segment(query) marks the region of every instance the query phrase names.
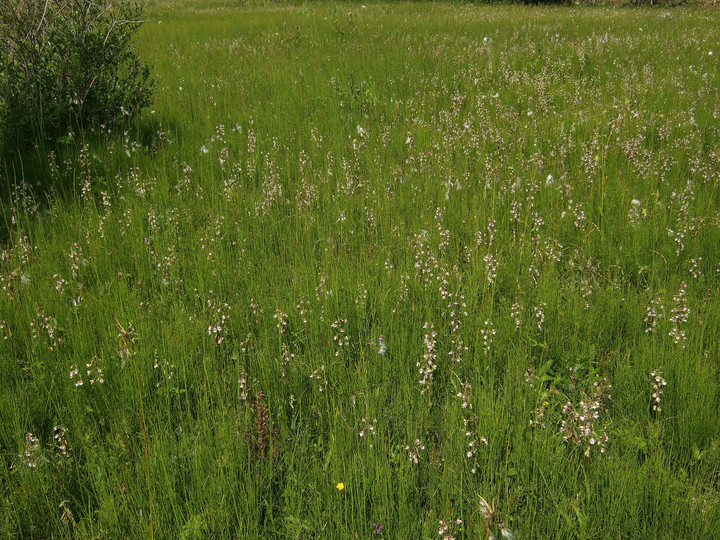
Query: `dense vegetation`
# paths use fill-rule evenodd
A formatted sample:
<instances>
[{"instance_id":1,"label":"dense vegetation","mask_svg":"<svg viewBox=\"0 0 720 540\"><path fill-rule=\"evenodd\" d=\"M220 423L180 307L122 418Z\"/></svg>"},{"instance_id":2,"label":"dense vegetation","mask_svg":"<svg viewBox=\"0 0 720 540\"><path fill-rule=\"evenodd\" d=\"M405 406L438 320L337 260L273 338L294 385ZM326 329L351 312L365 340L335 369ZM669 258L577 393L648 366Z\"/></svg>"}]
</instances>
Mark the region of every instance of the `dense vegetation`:
<instances>
[{"instance_id":1,"label":"dense vegetation","mask_svg":"<svg viewBox=\"0 0 720 540\"><path fill-rule=\"evenodd\" d=\"M716 11L485 7L450 4L324 4L243 6L225 1L185 3L167 0L150 7L137 49L158 75L155 103L130 130L110 133L104 142L79 134L54 150L10 167L2 196L0 278L0 530L3 537L262 538L479 538L513 532L517 538L710 538L720 536L720 443L718 367L720 355L720 27Z\"/></svg>"},{"instance_id":2,"label":"dense vegetation","mask_svg":"<svg viewBox=\"0 0 720 540\"><path fill-rule=\"evenodd\" d=\"M6 0L0 6L0 138L0 157L4 158L31 145L45 149L60 137L73 137L77 131L103 130L131 121L150 103L152 86L149 67L142 63L134 49L133 38L142 23L142 7L125 0L116 1L108 0Z\"/></svg>"}]
</instances>

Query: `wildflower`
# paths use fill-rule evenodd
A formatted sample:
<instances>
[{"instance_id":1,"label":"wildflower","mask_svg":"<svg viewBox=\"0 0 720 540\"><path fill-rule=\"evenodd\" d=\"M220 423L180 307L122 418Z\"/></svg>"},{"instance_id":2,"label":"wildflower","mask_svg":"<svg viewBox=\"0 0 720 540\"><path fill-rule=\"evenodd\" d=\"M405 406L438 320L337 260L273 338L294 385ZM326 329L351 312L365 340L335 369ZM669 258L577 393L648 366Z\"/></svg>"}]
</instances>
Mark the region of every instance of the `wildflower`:
<instances>
[{"instance_id":1,"label":"wildflower","mask_svg":"<svg viewBox=\"0 0 720 540\"><path fill-rule=\"evenodd\" d=\"M321 365L313 371L309 378L319 381L318 391L323 392L326 383L324 375L325 366Z\"/></svg>"},{"instance_id":2,"label":"wildflower","mask_svg":"<svg viewBox=\"0 0 720 540\"><path fill-rule=\"evenodd\" d=\"M418 372L422 375L422 379L418 382L424 386L421 395L429 389L433 374L436 368L436 362L437 354L435 350L436 340L437 334L432 323L427 322L424 326L424 329L430 331L424 336L425 347L426 351L423 356L423 362L417 362L416 366L420 368Z\"/></svg>"},{"instance_id":3,"label":"wildflower","mask_svg":"<svg viewBox=\"0 0 720 540\"><path fill-rule=\"evenodd\" d=\"M408 453L410 461L415 464L419 464L419 452L425 450L425 446L421 443L419 439L416 439L412 448L410 446L406 446L405 449Z\"/></svg>"},{"instance_id":4,"label":"wildflower","mask_svg":"<svg viewBox=\"0 0 720 540\"><path fill-rule=\"evenodd\" d=\"M374 530L374 534L377 536L381 535L384 527L383 526L381 523L378 522L373 524Z\"/></svg>"},{"instance_id":5,"label":"wildflower","mask_svg":"<svg viewBox=\"0 0 720 540\"><path fill-rule=\"evenodd\" d=\"M459 526L463 523L461 519L451 520L446 519L448 515L452 511L452 507L448 512L443 519L439 520L438 536L441 537L445 536L445 540L455 540L456 537L450 534L451 526ZM452 498L451 501L455 501Z\"/></svg>"},{"instance_id":6,"label":"wildflower","mask_svg":"<svg viewBox=\"0 0 720 540\"><path fill-rule=\"evenodd\" d=\"M671 311L673 315L669 320L674 324L674 326L669 333L669 336L673 338L675 344L680 344L683 349L686 347L684 342L688 340L685 330L681 327L688 321L690 310L686 302L686 290L687 290L685 282L681 282L679 291L673 298L675 305Z\"/></svg>"},{"instance_id":7,"label":"wildflower","mask_svg":"<svg viewBox=\"0 0 720 540\"><path fill-rule=\"evenodd\" d=\"M498 262L496 258L492 254L487 254L483 259L487 266L486 274L489 285L493 285L495 282L497 276Z\"/></svg>"},{"instance_id":8,"label":"wildflower","mask_svg":"<svg viewBox=\"0 0 720 540\"><path fill-rule=\"evenodd\" d=\"M214 311L214 316L215 322L208 326L207 332L209 336L214 336L216 346L220 345L224 340L224 337L227 332L227 322L230 318L228 313L231 308L227 303L217 302L210 298L207 300L207 304L210 309Z\"/></svg>"},{"instance_id":9,"label":"wildflower","mask_svg":"<svg viewBox=\"0 0 720 540\"><path fill-rule=\"evenodd\" d=\"M381 335L378 340L378 353L379 355L383 355L387 352L387 347L385 341L384 335Z\"/></svg>"},{"instance_id":10,"label":"wildflower","mask_svg":"<svg viewBox=\"0 0 720 540\"><path fill-rule=\"evenodd\" d=\"M653 379L653 388L654 392L652 398L653 398L652 405L652 410L655 412L661 412L661 397L663 393L663 387L667 385L667 382L664 378L660 369L655 371L651 372L651 376Z\"/></svg>"},{"instance_id":11,"label":"wildflower","mask_svg":"<svg viewBox=\"0 0 720 540\"><path fill-rule=\"evenodd\" d=\"M247 401L247 381L245 373L243 372L240 377L239 381L238 381L240 392L240 397L244 403Z\"/></svg>"},{"instance_id":12,"label":"wildflower","mask_svg":"<svg viewBox=\"0 0 720 540\"><path fill-rule=\"evenodd\" d=\"M71 371L70 372L69 377L71 380L75 380L74 384L77 388L77 386L82 386L83 382L82 377L77 366L74 363L71 367Z\"/></svg>"},{"instance_id":13,"label":"wildflower","mask_svg":"<svg viewBox=\"0 0 720 540\"><path fill-rule=\"evenodd\" d=\"M53 438L55 439L57 443L58 449L62 457L69 459L70 455L68 450L68 446L66 437L67 429L61 425L57 425L53 428L54 430L54 434Z\"/></svg>"},{"instance_id":14,"label":"wildflower","mask_svg":"<svg viewBox=\"0 0 720 540\"><path fill-rule=\"evenodd\" d=\"M691 258L691 265L690 272L695 279L697 279L704 274L700 267L702 262L702 256L697 258ZM22 281L22 275L21 278Z\"/></svg>"},{"instance_id":15,"label":"wildflower","mask_svg":"<svg viewBox=\"0 0 720 540\"><path fill-rule=\"evenodd\" d=\"M349 338L346 333L344 327L347 323L347 319L337 319L331 326L334 330L336 332L332 340L337 344L337 348L334 354L336 357L340 355L344 349L342 348L345 347L346 349L349 344Z\"/></svg>"},{"instance_id":16,"label":"wildflower","mask_svg":"<svg viewBox=\"0 0 720 540\"><path fill-rule=\"evenodd\" d=\"M287 373L287 368L292 367L295 355L292 353L290 351L286 344L283 344L282 347L281 365L282 371L282 376L286 383L288 382Z\"/></svg>"},{"instance_id":17,"label":"wildflower","mask_svg":"<svg viewBox=\"0 0 720 540\"><path fill-rule=\"evenodd\" d=\"M493 336L496 336L496 331L493 327L493 323L489 320L485 320L485 328L480 329L480 332L483 337L483 346L485 355L488 355L493 341Z\"/></svg>"},{"instance_id":18,"label":"wildflower","mask_svg":"<svg viewBox=\"0 0 720 540\"><path fill-rule=\"evenodd\" d=\"M86 374L89 379L91 385L97 383L102 384L105 382L103 376L103 371L101 367L102 359L96 356L90 361L92 362L86 364ZM76 382L76 386L78 385Z\"/></svg>"},{"instance_id":19,"label":"wildflower","mask_svg":"<svg viewBox=\"0 0 720 540\"><path fill-rule=\"evenodd\" d=\"M608 440L607 434L599 431L600 411L608 411L605 402L611 398L609 391L613 388L605 379L594 381L590 394L582 392L583 401L576 404L570 401L567 402L563 409L564 418L561 423L560 431L565 442L572 443L585 449L584 456L589 457L593 448L597 448L601 454L605 454L605 446ZM577 385L575 370L571 367L571 377L573 386Z\"/></svg>"},{"instance_id":20,"label":"wildflower","mask_svg":"<svg viewBox=\"0 0 720 540\"><path fill-rule=\"evenodd\" d=\"M164 381L168 381L172 378L174 366L167 361L168 360L158 358L158 354L157 349L154 353L155 359L153 366L154 369L160 369L162 374L160 380L156 384L156 388L159 388Z\"/></svg>"},{"instance_id":21,"label":"wildflower","mask_svg":"<svg viewBox=\"0 0 720 540\"><path fill-rule=\"evenodd\" d=\"M39 439L34 436L30 431L26 435L26 444L24 452L24 456L26 460L28 467L33 468L37 467L38 461L38 454L40 447L39 443Z\"/></svg>"},{"instance_id":22,"label":"wildflower","mask_svg":"<svg viewBox=\"0 0 720 540\"><path fill-rule=\"evenodd\" d=\"M374 417L371 421L366 418L362 418L360 423L364 426L359 433L359 438L364 438L366 434L373 436L375 435L375 425L377 420ZM372 442L368 443L371 449L373 446Z\"/></svg>"},{"instance_id":23,"label":"wildflower","mask_svg":"<svg viewBox=\"0 0 720 540\"><path fill-rule=\"evenodd\" d=\"M515 329L516 331L520 329L521 321L520 316L523 309L522 305L516 302L512 304L511 308L511 312L510 316L515 320Z\"/></svg>"},{"instance_id":24,"label":"wildflower","mask_svg":"<svg viewBox=\"0 0 720 540\"><path fill-rule=\"evenodd\" d=\"M274 314L273 318L278 321L277 325L276 325L281 334L285 333L284 332L287 327L287 321L288 315L279 310Z\"/></svg>"},{"instance_id":25,"label":"wildflower","mask_svg":"<svg viewBox=\"0 0 720 540\"><path fill-rule=\"evenodd\" d=\"M460 382L460 386L462 387L462 391L457 393L456 397L462 399L462 409L472 408L470 397L470 391L472 387L469 383L464 383Z\"/></svg>"},{"instance_id":26,"label":"wildflower","mask_svg":"<svg viewBox=\"0 0 720 540\"><path fill-rule=\"evenodd\" d=\"M336 487L338 491L341 491L345 488L344 483L341 482L337 484Z\"/></svg>"},{"instance_id":27,"label":"wildflower","mask_svg":"<svg viewBox=\"0 0 720 540\"><path fill-rule=\"evenodd\" d=\"M547 306L546 302L542 302L539 306L534 307L534 309L538 330L542 331L545 318L545 314L544 313L543 308Z\"/></svg>"},{"instance_id":28,"label":"wildflower","mask_svg":"<svg viewBox=\"0 0 720 540\"><path fill-rule=\"evenodd\" d=\"M662 318L665 309L659 296L651 301L646 310L644 321L650 325L645 330L646 333L655 333L658 324L658 320Z\"/></svg>"}]
</instances>

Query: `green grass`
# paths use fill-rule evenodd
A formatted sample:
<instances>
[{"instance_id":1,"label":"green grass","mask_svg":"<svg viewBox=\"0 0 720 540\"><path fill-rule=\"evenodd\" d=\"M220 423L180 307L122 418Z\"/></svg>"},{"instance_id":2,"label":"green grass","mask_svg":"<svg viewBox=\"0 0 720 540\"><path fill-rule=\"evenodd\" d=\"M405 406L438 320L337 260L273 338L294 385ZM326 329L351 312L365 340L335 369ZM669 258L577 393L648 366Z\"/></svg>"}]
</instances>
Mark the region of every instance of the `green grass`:
<instances>
[{"instance_id":1,"label":"green grass","mask_svg":"<svg viewBox=\"0 0 720 540\"><path fill-rule=\"evenodd\" d=\"M383 538L437 538L442 519L457 538L486 538L481 496L518 538L711 538L720 535L720 445L719 403L720 287L720 22L715 11L691 9L526 8L413 3L254 5L219 2L155 3L137 41L141 55L156 66L157 101L136 126L103 142L78 137L40 165L29 159L1 199L6 242L0 254L0 531L7 538L373 538L378 523ZM654 383L664 390L654 411Z\"/></svg>"}]
</instances>

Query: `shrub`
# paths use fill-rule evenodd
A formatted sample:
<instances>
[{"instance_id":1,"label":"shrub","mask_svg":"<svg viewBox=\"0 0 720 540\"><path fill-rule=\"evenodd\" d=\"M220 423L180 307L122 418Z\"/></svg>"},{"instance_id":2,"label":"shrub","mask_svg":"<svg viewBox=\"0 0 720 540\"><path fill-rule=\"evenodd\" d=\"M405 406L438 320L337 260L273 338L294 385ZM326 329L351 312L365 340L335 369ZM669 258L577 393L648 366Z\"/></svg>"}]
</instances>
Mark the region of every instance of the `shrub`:
<instances>
[{"instance_id":1,"label":"shrub","mask_svg":"<svg viewBox=\"0 0 720 540\"><path fill-rule=\"evenodd\" d=\"M5 124L6 148L30 142L40 143L71 131L104 126L127 121L137 116L142 108L150 104L152 89L149 67L141 62L134 48L133 38L142 23L142 7L126 0L3 0L0 4L0 114L4 112L0 125Z\"/></svg>"}]
</instances>

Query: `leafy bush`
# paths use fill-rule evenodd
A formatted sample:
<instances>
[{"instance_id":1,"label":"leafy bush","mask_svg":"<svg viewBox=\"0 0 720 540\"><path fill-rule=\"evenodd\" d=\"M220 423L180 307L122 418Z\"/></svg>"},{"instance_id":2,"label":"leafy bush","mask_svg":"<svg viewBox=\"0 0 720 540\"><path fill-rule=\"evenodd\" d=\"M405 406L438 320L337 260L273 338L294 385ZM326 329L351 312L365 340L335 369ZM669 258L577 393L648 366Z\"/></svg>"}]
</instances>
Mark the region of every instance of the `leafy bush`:
<instances>
[{"instance_id":1,"label":"leafy bush","mask_svg":"<svg viewBox=\"0 0 720 540\"><path fill-rule=\"evenodd\" d=\"M126 0L3 0L0 4L0 115L0 125L5 124L6 146L42 141L72 131L105 126L132 119L151 101L152 87L149 67L143 64L134 50L133 36L142 24L142 7Z\"/></svg>"}]
</instances>

